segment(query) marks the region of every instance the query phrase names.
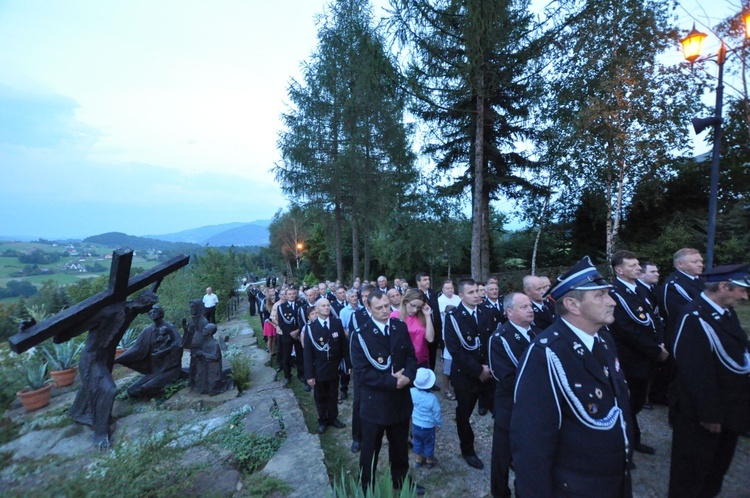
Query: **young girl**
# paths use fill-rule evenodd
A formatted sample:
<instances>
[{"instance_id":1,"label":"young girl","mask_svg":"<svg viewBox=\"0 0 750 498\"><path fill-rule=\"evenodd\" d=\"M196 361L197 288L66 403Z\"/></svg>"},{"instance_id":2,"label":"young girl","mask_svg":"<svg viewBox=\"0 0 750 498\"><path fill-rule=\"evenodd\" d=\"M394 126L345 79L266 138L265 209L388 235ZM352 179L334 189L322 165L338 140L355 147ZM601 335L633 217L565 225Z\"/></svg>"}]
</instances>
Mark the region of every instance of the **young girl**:
<instances>
[{"instance_id":1,"label":"young girl","mask_svg":"<svg viewBox=\"0 0 750 498\"><path fill-rule=\"evenodd\" d=\"M429 390L434 386L436 379L434 372L427 368L418 368L414 384L410 391L413 403L412 424L412 430L413 450L416 455L415 466L420 467L424 464L428 469L433 468L437 461L434 455L436 432L442 425L442 415L440 405L436 396Z\"/></svg>"},{"instance_id":2,"label":"young girl","mask_svg":"<svg viewBox=\"0 0 750 498\"><path fill-rule=\"evenodd\" d=\"M263 335L268 345L268 352L272 357L276 352L275 344L276 334L276 328L271 319L271 314L276 300L275 297L275 292L267 291L263 307L261 310L260 317L263 324Z\"/></svg>"}]
</instances>

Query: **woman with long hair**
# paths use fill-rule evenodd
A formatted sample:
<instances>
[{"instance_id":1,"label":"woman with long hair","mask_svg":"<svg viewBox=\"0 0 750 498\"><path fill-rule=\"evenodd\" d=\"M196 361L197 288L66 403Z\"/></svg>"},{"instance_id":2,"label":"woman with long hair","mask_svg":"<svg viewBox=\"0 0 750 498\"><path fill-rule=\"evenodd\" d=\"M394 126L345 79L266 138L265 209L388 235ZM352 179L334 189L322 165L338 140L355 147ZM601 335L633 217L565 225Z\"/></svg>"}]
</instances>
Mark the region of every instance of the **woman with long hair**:
<instances>
[{"instance_id":1,"label":"woman with long hair","mask_svg":"<svg viewBox=\"0 0 750 498\"><path fill-rule=\"evenodd\" d=\"M429 356L428 343L432 343L435 339L435 333L430 315L433 311L428 304L425 294L420 289L409 289L403 296L399 310L392 313L390 317L402 319L407 326L415 351L418 363L418 367L424 367L429 368Z\"/></svg>"},{"instance_id":2,"label":"woman with long hair","mask_svg":"<svg viewBox=\"0 0 750 498\"><path fill-rule=\"evenodd\" d=\"M264 338L267 342L269 355L273 356L275 354L276 328L271 319L271 315L273 310L276 299L275 291L267 289L266 292L266 296L260 311L260 315L263 325L263 334Z\"/></svg>"}]
</instances>

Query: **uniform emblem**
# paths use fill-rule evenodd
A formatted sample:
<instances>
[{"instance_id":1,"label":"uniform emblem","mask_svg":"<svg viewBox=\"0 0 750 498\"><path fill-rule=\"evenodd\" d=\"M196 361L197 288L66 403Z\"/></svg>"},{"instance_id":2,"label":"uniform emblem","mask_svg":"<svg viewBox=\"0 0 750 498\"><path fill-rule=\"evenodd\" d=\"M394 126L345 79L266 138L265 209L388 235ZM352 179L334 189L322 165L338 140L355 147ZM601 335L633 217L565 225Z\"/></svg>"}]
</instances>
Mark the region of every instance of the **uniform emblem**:
<instances>
[{"instance_id":1,"label":"uniform emblem","mask_svg":"<svg viewBox=\"0 0 750 498\"><path fill-rule=\"evenodd\" d=\"M594 403L589 403L587 406L588 412L592 415L596 414L598 411L598 405Z\"/></svg>"},{"instance_id":2,"label":"uniform emblem","mask_svg":"<svg viewBox=\"0 0 750 498\"><path fill-rule=\"evenodd\" d=\"M582 386L583 385L579 383L575 383L574 386L576 388L580 389Z\"/></svg>"},{"instance_id":3,"label":"uniform emblem","mask_svg":"<svg viewBox=\"0 0 750 498\"><path fill-rule=\"evenodd\" d=\"M516 333L515 335L515 339L518 341L522 340L521 339L521 337L519 333Z\"/></svg>"},{"instance_id":4,"label":"uniform emblem","mask_svg":"<svg viewBox=\"0 0 750 498\"><path fill-rule=\"evenodd\" d=\"M467 340L470 341L472 340L472 337L471 336L467 336Z\"/></svg>"},{"instance_id":5,"label":"uniform emblem","mask_svg":"<svg viewBox=\"0 0 750 498\"><path fill-rule=\"evenodd\" d=\"M576 341L574 341L573 346L574 349L577 354L582 357L584 356L584 352L583 347L581 344Z\"/></svg>"},{"instance_id":6,"label":"uniform emblem","mask_svg":"<svg viewBox=\"0 0 750 498\"><path fill-rule=\"evenodd\" d=\"M615 367L617 372L620 372L620 366L619 359L617 358L615 358Z\"/></svg>"},{"instance_id":7,"label":"uniform emblem","mask_svg":"<svg viewBox=\"0 0 750 498\"><path fill-rule=\"evenodd\" d=\"M378 357L377 360L379 364L382 364L384 360L383 359L382 357Z\"/></svg>"},{"instance_id":8,"label":"uniform emblem","mask_svg":"<svg viewBox=\"0 0 750 498\"><path fill-rule=\"evenodd\" d=\"M548 340L547 338L543 338L538 341L542 344L547 344Z\"/></svg>"},{"instance_id":9,"label":"uniform emblem","mask_svg":"<svg viewBox=\"0 0 750 498\"><path fill-rule=\"evenodd\" d=\"M324 342L324 338L322 336L319 338L319 342L322 344Z\"/></svg>"},{"instance_id":10,"label":"uniform emblem","mask_svg":"<svg viewBox=\"0 0 750 498\"><path fill-rule=\"evenodd\" d=\"M596 388L595 390L595 394L598 399L602 399L603 397L603 393L601 389L600 388Z\"/></svg>"},{"instance_id":11,"label":"uniform emblem","mask_svg":"<svg viewBox=\"0 0 750 498\"><path fill-rule=\"evenodd\" d=\"M641 313L639 316L640 319L643 320L646 318L645 314Z\"/></svg>"},{"instance_id":12,"label":"uniform emblem","mask_svg":"<svg viewBox=\"0 0 750 498\"><path fill-rule=\"evenodd\" d=\"M338 332L335 332L332 334L332 338L337 338L338 336Z\"/></svg>"},{"instance_id":13,"label":"uniform emblem","mask_svg":"<svg viewBox=\"0 0 750 498\"><path fill-rule=\"evenodd\" d=\"M610 374L609 370L607 366L604 366L603 369L603 371L606 377L609 377L610 375Z\"/></svg>"}]
</instances>

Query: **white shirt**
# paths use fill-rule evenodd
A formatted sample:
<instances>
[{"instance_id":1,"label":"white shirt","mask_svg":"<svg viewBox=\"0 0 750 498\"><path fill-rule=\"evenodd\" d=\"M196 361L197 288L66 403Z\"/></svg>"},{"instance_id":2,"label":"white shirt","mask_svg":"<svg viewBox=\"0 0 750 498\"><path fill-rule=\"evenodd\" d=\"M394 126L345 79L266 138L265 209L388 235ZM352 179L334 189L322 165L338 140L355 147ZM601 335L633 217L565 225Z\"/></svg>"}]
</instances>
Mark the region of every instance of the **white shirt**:
<instances>
[{"instance_id":1,"label":"white shirt","mask_svg":"<svg viewBox=\"0 0 750 498\"><path fill-rule=\"evenodd\" d=\"M205 294L202 300L205 308L210 308L215 307L218 303L219 302L218 298L215 293L211 293L213 294Z\"/></svg>"},{"instance_id":2,"label":"white shirt","mask_svg":"<svg viewBox=\"0 0 750 498\"><path fill-rule=\"evenodd\" d=\"M526 338L528 342L532 342L532 339L531 339L529 334L529 330L522 327L509 320L512 325Z\"/></svg>"},{"instance_id":3,"label":"white shirt","mask_svg":"<svg viewBox=\"0 0 750 498\"><path fill-rule=\"evenodd\" d=\"M440 313L443 314L445 313L445 308L450 305L457 306L460 304L461 300L458 295L454 294L452 298L449 298L442 293L438 298L438 304Z\"/></svg>"},{"instance_id":4,"label":"white shirt","mask_svg":"<svg viewBox=\"0 0 750 498\"><path fill-rule=\"evenodd\" d=\"M589 351L593 351L593 347L596 335L591 335L580 329L574 326L567 321L563 318L563 322L575 333L588 349Z\"/></svg>"}]
</instances>

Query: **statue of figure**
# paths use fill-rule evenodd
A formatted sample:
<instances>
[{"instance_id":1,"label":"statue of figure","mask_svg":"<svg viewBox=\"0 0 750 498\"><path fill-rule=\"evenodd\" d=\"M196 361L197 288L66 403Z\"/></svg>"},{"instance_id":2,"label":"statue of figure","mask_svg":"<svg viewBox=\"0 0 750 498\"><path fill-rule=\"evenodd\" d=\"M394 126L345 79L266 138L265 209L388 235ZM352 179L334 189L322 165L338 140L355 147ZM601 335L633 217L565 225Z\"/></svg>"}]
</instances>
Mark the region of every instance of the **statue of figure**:
<instances>
[{"instance_id":1,"label":"statue of figure","mask_svg":"<svg viewBox=\"0 0 750 498\"><path fill-rule=\"evenodd\" d=\"M164 387L178 380L181 374L181 365L183 350L181 337L174 325L164 320L164 310L158 305L154 305L148 314L154 323L145 327L134 345L114 361L146 375L137 381L128 388L128 396L135 398L151 398L160 394Z\"/></svg>"},{"instance_id":2,"label":"statue of figure","mask_svg":"<svg viewBox=\"0 0 750 498\"><path fill-rule=\"evenodd\" d=\"M109 436L110 418L116 392L116 386L111 375L114 362L115 350L120 340L132 322L139 314L146 313L158 300L158 296L152 292L145 292L134 299L120 302L107 306L88 319L68 329L59 335L62 342L89 330L84 349L79 360L79 370L81 385L70 411L71 417L77 422L92 426L94 433L94 442L101 450L110 447Z\"/></svg>"},{"instance_id":3,"label":"statue of figure","mask_svg":"<svg viewBox=\"0 0 750 498\"><path fill-rule=\"evenodd\" d=\"M215 395L226 391L233 382L222 373L222 355L220 346L213 336L217 330L217 326L210 322L202 331L202 335L204 339L200 349L195 350L192 354L192 358L196 358L195 369L195 385L193 389L203 394ZM194 370L191 364L191 373Z\"/></svg>"},{"instance_id":4,"label":"statue of figure","mask_svg":"<svg viewBox=\"0 0 750 498\"><path fill-rule=\"evenodd\" d=\"M191 388L195 388L195 382L196 360L195 352L201 349L203 343L204 337L202 333L205 327L209 324L208 320L204 317L203 303L201 299L195 299L190 301L189 306L191 318L189 322L183 318L182 325L184 333L183 338L183 347L189 349L191 354L189 372L189 384Z\"/></svg>"}]
</instances>

